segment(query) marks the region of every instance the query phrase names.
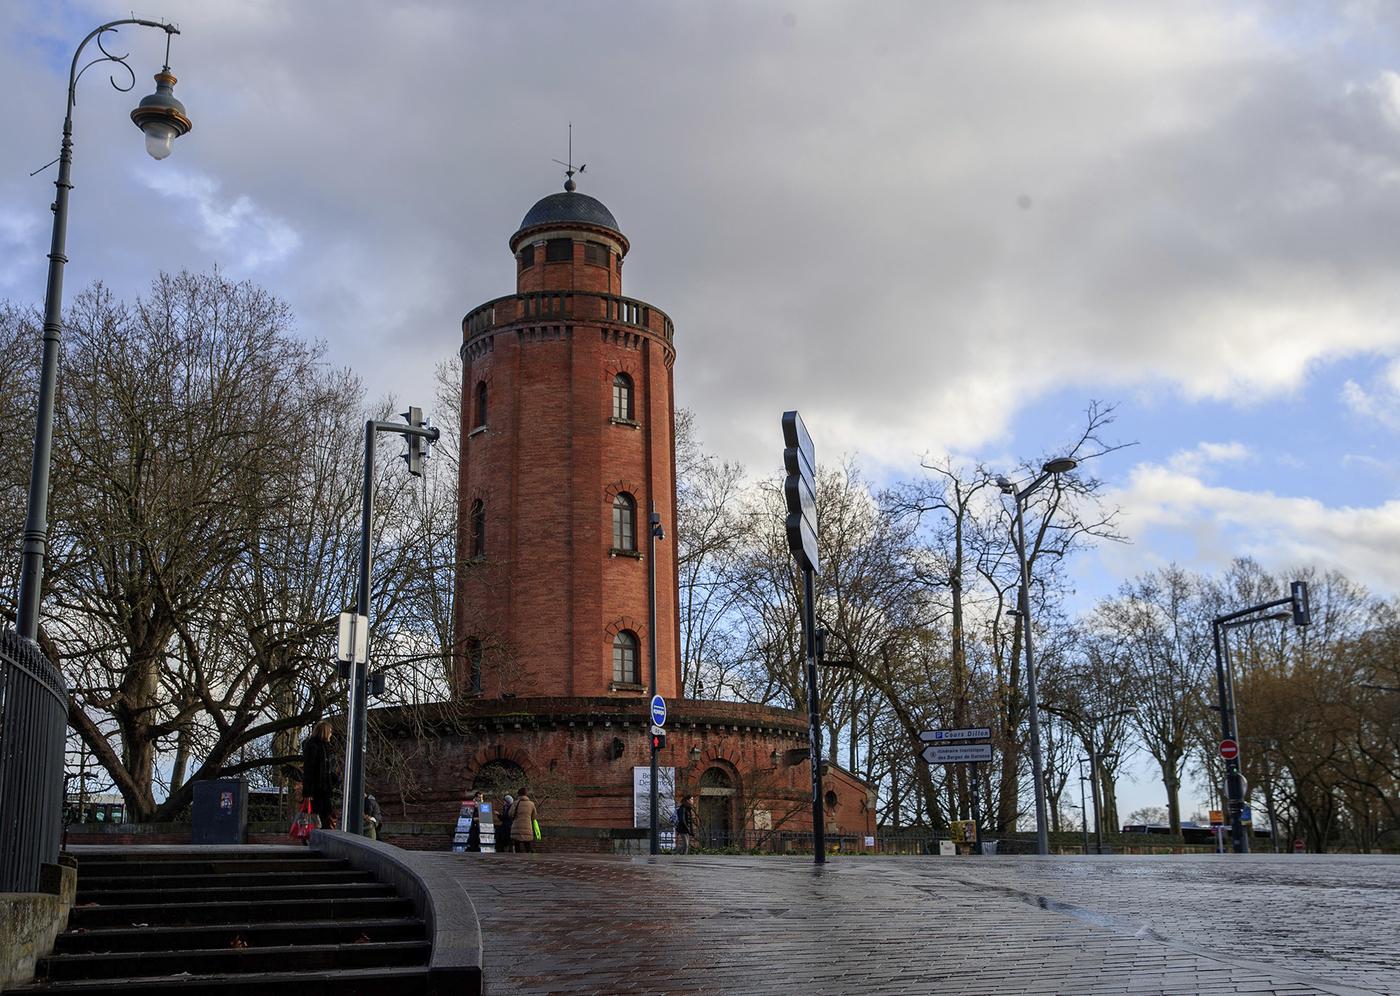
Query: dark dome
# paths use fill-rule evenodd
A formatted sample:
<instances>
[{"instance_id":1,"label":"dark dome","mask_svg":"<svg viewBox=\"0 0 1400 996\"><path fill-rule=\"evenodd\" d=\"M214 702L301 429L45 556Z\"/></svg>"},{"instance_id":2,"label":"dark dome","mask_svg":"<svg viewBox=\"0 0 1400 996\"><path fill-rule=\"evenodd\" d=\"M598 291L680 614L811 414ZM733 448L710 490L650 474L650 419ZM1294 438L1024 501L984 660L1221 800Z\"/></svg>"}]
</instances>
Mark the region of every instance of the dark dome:
<instances>
[{"instance_id":1,"label":"dark dome","mask_svg":"<svg viewBox=\"0 0 1400 996\"><path fill-rule=\"evenodd\" d=\"M520 231L542 225L576 223L603 227L620 232L617 222L611 212L599 201L591 196L574 191L565 191L548 195L537 202L525 216L520 226Z\"/></svg>"}]
</instances>

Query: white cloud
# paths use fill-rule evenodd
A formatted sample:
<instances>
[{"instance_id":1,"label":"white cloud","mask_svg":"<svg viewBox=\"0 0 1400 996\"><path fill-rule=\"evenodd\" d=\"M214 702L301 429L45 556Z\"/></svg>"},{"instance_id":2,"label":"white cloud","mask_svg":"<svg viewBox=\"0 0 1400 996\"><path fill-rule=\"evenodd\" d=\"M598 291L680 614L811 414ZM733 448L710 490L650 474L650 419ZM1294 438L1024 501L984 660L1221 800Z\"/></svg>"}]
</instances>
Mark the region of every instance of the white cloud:
<instances>
[{"instance_id":1,"label":"white cloud","mask_svg":"<svg viewBox=\"0 0 1400 996\"><path fill-rule=\"evenodd\" d=\"M1216 443L1212 442L1200 442L1194 449L1178 451L1169 458L1169 465L1172 470L1180 474L1199 475L1214 464L1243 461L1252 457L1250 449L1241 442Z\"/></svg>"},{"instance_id":2,"label":"white cloud","mask_svg":"<svg viewBox=\"0 0 1400 996\"><path fill-rule=\"evenodd\" d=\"M161 166L165 168L154 169L144 168L137 174L141 182L157 193L192 205L201 226L200 247L216 252L235 275L248 276L272 264L285 262L300 246L301 238L288 222L259 208L250 196L239 195L231 199L220 198L221 184L213 178L191 170Z\"/></svg>"},{"instance_id":3,"label":"white cloud","mask_svg":"<svg viewBox=\"0 0 1400 996\"><path fill-rule=\"evenodd\" d=\"M1387 501L1372 507L1328 506L1313 498L1284 496L1211 485L1170 465L1140 464L1133 469L1126 485L1113 491L1109 498L1122 506L1125 529L1137 540L1153 539L1159 542L1167 532L1188 544L1175 559L1208 570L1218 569L1237 556L1250 555L1272 570L1305 564L1338 569L1365 585L1391 593L1400 592L1400 501Z\"/></svg>"},{"instance_id":4,"label":"white cloud","mask_svg":"<svg viewBox=\"0 0 1400 996\"><path fill-rule=\"evenodd\" d=\"M1400 392L1384 383L1379 391L1369 392L1354 380L1349 379L1344 383L1341 393L1341 400L1352 413L1364 419L1372 420L1392 430L1400 430Z\"/></svg>"}]
</instances>

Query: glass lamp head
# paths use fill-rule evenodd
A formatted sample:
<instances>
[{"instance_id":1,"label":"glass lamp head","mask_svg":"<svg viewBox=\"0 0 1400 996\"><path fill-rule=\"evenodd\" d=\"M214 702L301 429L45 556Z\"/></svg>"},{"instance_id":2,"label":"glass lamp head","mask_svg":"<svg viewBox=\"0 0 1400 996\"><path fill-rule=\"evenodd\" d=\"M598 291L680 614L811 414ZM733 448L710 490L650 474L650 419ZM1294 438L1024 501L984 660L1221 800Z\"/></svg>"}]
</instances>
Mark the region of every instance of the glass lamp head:
<instances>
[{"instance_id":1,"label":"glass lamp head","mask_svg":"<svg viewBox=\"0 0 1400 996\"><path fill-rule=\"evenodd\" d=\"M157 160L166 158L171 152L174 139L192 130L192 124L186 113L184 105L174 96L173 89L176 79L167 67L154 76L157 86L154 93L142 99L138 105L131 113L132 121L145 133L147 152Z\"/></svg>"}]
</instances>

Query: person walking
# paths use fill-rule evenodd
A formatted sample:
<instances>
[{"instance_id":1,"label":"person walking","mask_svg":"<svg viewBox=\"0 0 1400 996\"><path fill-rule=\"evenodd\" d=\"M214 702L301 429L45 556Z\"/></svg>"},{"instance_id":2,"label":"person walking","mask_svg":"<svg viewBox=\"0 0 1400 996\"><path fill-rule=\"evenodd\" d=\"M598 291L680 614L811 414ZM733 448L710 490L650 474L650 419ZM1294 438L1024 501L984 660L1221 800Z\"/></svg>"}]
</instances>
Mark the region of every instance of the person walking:
<instances>
[{"instance_id":1,"label":"person walking","mask_svg":"<svg viewBox=\"0 0 1400 996\"><path fill-rule=\"evenodd\" d=\"M514 799L511 795L505 794L503 801L503 805L500 815L500 824L496 835L498 851L502 853L507 853L513 851L513 843L511 839Z\"/></svg>"},{"instance_id":2,"label":"person walking","mask_svg":"<svg viewBox=\"0 0 1400 996\"><path fill-rule=\"evenodd\" d=\"M480 790L474 792L471 798L473 813L471 826L466 847L467 852L481 852L480 834L481 822L481 807L485 797Z\"/></svg>"},{"instance_id":3,"label":"person walking","mask_svg":"<svg viewBox=\"0 0 1400 996\"><path fill-rule=\"evenodd\" d=\"M537 809L534 801L530 799L526 788L522 786L514 803L510 836L514 850L518 852L531 852L535 841L534 830Z\"/></svg>"},{"instance_id":4,"label":"person walking","mask_svg":"<svg viewBox=\"0 0 1400 996\"><path fill-rule=\"evenodd\" d=\"M378 840L382 819L382 809L373 794L366 793L364 801L364 820L363 835L374 840Z\"/></svg>"},{"instance_id":5,"label":"person walking","mask_svg":"<svg viewBox=\"0 0 1400 996\"><path fill-rule=\"evenodd\" d=\"M324 829L331 829L336 778L333 754L330 743L333 731L331 721L322 720L314 725L311 735L303 742L303 770L302 793L303 801L311 800L312 810L319 820L319 826Z\"/></svg>"},{"instance_id":6,"label":"person walking","mask_svg":"<svg viewBox=\"0 0 1400 996\"><path fill-rule=\"evenodd\" d=\"M689 854L695 846L695 837L697 821L697 815L694 795L688 795L683 800L681 806L677 808L676 818L677 854Z\"/></svg>"}]
</instances>

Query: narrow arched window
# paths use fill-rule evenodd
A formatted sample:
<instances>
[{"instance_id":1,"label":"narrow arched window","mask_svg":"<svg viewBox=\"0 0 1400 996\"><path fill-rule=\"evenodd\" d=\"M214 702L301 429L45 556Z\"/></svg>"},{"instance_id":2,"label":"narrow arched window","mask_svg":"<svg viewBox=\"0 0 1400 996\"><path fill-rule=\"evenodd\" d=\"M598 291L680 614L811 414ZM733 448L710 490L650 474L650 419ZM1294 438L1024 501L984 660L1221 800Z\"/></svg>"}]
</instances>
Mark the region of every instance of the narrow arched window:
<instances>
[{"instance_id":1,"label":"narrow arched window","mask_svg":"<svg viewBox=\"0 0 1400 996\"><path fill-rule=\"evenodd\" d=\"M623 630L618 632L613 641L613 680L617 683L640 684L638 662L638 638L632 631Z\"/></svg>"},{"instance_id":2,"label":"narrow arched window","mask_svg":"<svg viewBox=\"0 0 1400 996\"><path fill-rule=\"evenodd\" d=\"M484 653L482 642L473 636L467 640L467 653L469 668L469 694L479 696L482 692L482 666Z\"/></svg>"},{"instance_id":3,"label":"narrow arched window","mask_svg":"<svg viewBox=\"0 0 1400 996\"><path fill-rule=\"evenodd\" d=\"M476 499L471 505L470 520L471 537L470 546L470 556L475 559L485 557L485 515L484 502L480 499Z\"/></svg>"},{"instance_id":4,"label":"narrow arched window","mask_svg":"<svg viewBox=\"0 0 1400 996\"><path fill-rule=\"evenodd\" d=\"M474 422L472 427L479 427L487 425L487 383L483 380L477 383L475 391Z\"/></svg>"},{"instance_id":5,"label":"narrow arched window","mask_svg":"<svg viewBox=\"0 0 1400 996\"><path fill-rule=\"evenodd\" d=\"M634 420L633 381L627 374L619 372L615 376L613 382L613 418L629 420Z\"/></svg>"},{"instance_id":6,"label":"narrow arched window","mask_svg":"<svg viewBox=\"0 0 1400 996\"><path fill-rule=\"evenodd\" d=\"M614 499L612 509L612 546L615 550L632 552L636 550L636 503L634 498L626 492L620 492Z\"/></svg>"}]
</instances>

